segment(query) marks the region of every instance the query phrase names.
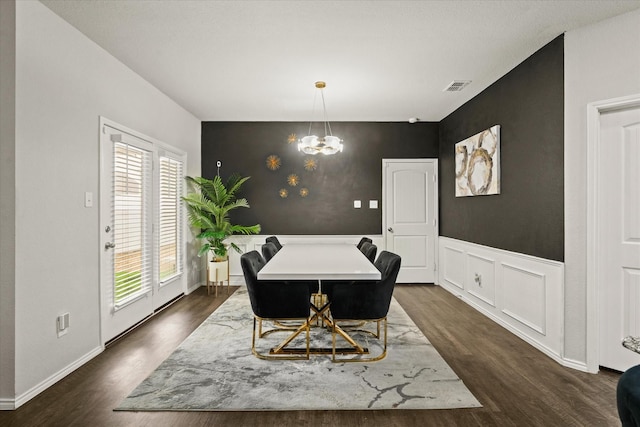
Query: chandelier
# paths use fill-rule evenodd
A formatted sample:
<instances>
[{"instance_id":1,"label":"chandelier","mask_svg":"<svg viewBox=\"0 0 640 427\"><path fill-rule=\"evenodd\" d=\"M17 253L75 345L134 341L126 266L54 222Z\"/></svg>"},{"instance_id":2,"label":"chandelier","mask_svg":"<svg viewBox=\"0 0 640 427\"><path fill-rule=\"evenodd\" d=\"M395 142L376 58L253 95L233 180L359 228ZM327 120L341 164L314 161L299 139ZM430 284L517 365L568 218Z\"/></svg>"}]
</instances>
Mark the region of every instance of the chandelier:
<instances>
[{"instance_id":1,"label":"chandelier","mask_svg":"<svg viewBox=\"0 0 640 427\"><path fill-rule=\"evenodd\" d=\"M306 154L315 155L319 153L327 155L334 154L343 150L343 145L340 138L332 135L329 120L328 122L323 90L326 86L326 82L319 81L315 83L315 87L320 90L324 115L324 137L320 137L311 134L313 119L310 123L308 135L300 139L298 145L298 150ZM316 97L315 95L312 114L315 109L315 103Z\"/></svg>"}]
</instances>

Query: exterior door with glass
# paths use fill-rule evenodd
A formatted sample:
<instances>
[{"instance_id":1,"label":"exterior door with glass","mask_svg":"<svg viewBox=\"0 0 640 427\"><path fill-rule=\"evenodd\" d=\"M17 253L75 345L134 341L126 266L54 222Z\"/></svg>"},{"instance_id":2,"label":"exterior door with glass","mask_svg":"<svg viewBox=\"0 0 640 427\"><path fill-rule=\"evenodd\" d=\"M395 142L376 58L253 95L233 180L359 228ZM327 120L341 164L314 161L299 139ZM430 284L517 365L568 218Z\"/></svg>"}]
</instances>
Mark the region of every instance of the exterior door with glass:
<instances>
[{"instance_id":1,"label":"exterior door with glass","mask_svg":"<svg viewBox=\"0 0 640 427\"><path fill-rule=\"evenodd\" d=\"M105 121L100 126L101 153L100 224L102 341L107 342L150 315L159 307L183 292L181 241L182 217L181 213L182 163L181 159L166 155L165 150L159 150L157 145L132 131Z\"/></svg>"}]
</instances>

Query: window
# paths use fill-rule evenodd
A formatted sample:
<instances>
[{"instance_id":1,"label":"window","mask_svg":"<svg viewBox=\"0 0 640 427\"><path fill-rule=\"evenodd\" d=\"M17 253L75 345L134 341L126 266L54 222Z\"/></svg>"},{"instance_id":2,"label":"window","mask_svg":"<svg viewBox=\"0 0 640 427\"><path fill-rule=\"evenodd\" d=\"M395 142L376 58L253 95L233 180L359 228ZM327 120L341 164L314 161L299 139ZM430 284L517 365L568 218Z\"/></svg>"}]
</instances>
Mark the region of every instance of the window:
<instances>
[{"instance_id":1,"label":"window","mask_svg":"<svg viewBox=\"0 0 640 427\"><path fill-rule=\"evenodd\" d=\"M159 174L158 233L158 276L161 285L182 272L181 238L182 204L182 162L165 156L159 156Z\"/></svg>"}]
</instances>

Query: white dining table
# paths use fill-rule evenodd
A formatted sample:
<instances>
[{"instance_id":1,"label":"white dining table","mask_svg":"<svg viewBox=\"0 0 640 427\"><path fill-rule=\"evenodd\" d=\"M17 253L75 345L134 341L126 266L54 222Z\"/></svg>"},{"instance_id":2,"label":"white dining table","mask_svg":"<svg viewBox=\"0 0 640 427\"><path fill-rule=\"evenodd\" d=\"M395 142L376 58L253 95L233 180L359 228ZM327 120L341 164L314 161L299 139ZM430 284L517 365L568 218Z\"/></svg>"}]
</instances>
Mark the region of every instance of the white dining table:
<instances>
[{"instance_id":1,"label":"white dining table","mask_svg":"<svg viewBox=\"0 0 640 427\"><path fill-rule=\"evenodd\" d=\"M258 280L282 280L301 283L316 280L320 283L324 280L344 280L348 281L363 280L381 280L380 272L354 244L286 244L262 267L257 276ZM308 321L312 324L316 319L343 337L353 347L337 349L339 353L349 353L366 354L370 351L356 342L341 328L334 324L327 314L330 303L323 297L321 287L319 293L314 295L319 298L309 305L315 313ZM301 353L297 350L289 350L285 347L303 330L300 328L278 346L270 350L271 354ZM329 354L335 350L331 348L313 348L309 351L314 354Z\"/></svg>"},{"instance_id":2,"label":"white dining table","mask_svg":"<svg viewBox=\"0 0 640 427\"><path fill-rule=\"evenodd\" d=\"M354 244L285 244L274 256L258 273L257 278L261 280L376 280L381 280L381 273L364 255Z\"/></svg>"}]
</instances>

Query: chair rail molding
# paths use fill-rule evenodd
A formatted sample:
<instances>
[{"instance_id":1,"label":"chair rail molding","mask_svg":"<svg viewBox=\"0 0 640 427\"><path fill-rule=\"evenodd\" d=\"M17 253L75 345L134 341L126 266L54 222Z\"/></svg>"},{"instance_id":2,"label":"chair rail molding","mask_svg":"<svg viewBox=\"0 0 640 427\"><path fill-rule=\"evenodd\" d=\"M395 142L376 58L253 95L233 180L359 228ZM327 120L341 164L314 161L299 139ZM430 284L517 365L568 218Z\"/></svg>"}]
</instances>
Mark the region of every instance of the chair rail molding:
<instances>
[{"instance_id":1,"label":"chair rail molding","mask_svg":"<svg viewBox=\"0 0 640 427\"><path fill-rule=\"evenodd\" d=\"M586 371L586 365L563 359L564 339L564 263L494 248L441 236L439 237L439 248L441 264L439 270L439 283L443 288L462 299L466 303L516 335L564 366Z\"/></svg>"}]
</instances>

